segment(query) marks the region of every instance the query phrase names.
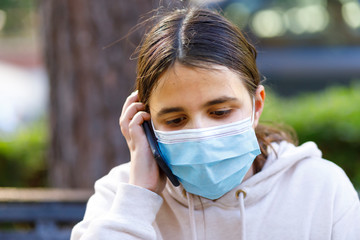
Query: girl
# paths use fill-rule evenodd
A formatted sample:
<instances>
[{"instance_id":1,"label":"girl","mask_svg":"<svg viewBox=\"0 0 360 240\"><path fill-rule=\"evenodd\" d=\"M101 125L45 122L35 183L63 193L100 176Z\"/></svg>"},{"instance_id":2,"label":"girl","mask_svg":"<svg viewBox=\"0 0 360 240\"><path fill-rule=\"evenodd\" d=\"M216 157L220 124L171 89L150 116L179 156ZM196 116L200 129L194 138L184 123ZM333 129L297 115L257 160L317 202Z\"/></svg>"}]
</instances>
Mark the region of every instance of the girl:
<instances>
[{"instance_id":1,"label":"girl","mask_svg":"<svg viewBox=\"0 0 360 240\"><path fill-rule=\"evenodd\" d=\"M314 143L309 142L297 147L287 132L259 125L259 120L264 106L265 94L256 65L256 50L246 40L238 29L220 15L208 10L191 9L175 11L165 16L146 34L139 51L136 91L127 98L120 117L120 127L130 149L131 161L115 168L106 176L96 182L94 195L90 198L83 221L74 226L71 239L282 239L360 239L360 204L356 191L343 171L332 163L321 158L321 152ZM149 121L153 128L161 151L168 166L181 184L177 188L169 181L154 159L142 126L145 121Z\"/></svg>"}]
</instances>

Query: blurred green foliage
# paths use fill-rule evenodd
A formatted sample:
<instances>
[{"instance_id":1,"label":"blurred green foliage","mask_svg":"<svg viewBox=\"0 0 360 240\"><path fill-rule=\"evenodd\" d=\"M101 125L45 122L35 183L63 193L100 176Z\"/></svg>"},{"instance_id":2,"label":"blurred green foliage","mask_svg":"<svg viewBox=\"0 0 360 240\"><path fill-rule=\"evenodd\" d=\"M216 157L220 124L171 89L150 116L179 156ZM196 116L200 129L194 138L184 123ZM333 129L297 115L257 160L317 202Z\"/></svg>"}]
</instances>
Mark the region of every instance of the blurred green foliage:
<instances>
[{"instance_id":1,"label":"blurred green foliage","mask_svg":"<svg viewBox=\"0 0 360 240\"><path fill-rule=\"evenodd\" d=\"M47 128L47 124L45 119L41 119L25 127L20 128L13 134L5 136L0 139L0 187L40 187L46 185L46 155L48 139Z\"/></svg>"},{"instance_id":2,"label":"blurred green foliage","mask_svg":"<svg viewBox=\"0 0 360 240\"><path fill-rule=\"evenodd\" d=\"M0 0L0 9L6 13L6 19L4 28L0 32L0 36L17 36L22 35L27 32L31 31L34 27L36 19L35 20L36 10L37 5L36 0Z\"/></svg>"},{"instance_id":3,"label":"blurred green foliage","mask_svg":"<svg viewBox=\"0 0 360 240\"><path fill-rule=\"evenodd\" d=\"M298 135L300 144L309 141L314 141L323 153L323 157L334 162L343 168L357 189L360 189L360 81L354 81L350 87L332 87L320 92L304 94L293 98L281 98L269 92L262 117L262 122L282 123L293 127Z\"/></svg>"},{"instance_id":4,"label":"blurred green foliage","mask_svg":"<svg viewBox=\"0 0 360 240\"><path fill-rule=\"evenodd\" d=\"M0 3L0 9L5 9L5 10L13 8L22 8L31 9L35 7L35 4L36 0L1 0Z\"/></svg>"}]
</instances>

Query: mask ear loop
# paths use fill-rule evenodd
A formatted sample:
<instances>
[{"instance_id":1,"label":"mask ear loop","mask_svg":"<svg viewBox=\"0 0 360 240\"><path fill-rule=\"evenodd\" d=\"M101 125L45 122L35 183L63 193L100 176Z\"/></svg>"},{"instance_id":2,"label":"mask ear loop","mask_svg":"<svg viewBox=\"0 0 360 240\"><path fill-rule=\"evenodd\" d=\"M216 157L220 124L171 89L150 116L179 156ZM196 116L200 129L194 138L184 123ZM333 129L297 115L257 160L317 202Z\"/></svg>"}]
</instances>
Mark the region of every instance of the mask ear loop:
<instances>
[{"instance_id":1,"label":"mask ear loop","mask_svg":"<svg viewBox=\"0 0 360 240\"><path fill-rule=\"evenodd\" d=\"M156 130L153 123L152 119L150 119L150 121L154 134L157 139L159 138L156 132Z\"/></svg>"},{"instance_id":2,"label":"mask ear loop","mask_svg":"<svg viewBox=\"0 0 360 240\"><path fill-rule=\"evenodd\" d=\"M255 116L255 98L253 95L252 100L253 104L252 105L252 113L251 126L253 125Z\"/></svg>"},{"instance_id":3,"label":"mask ear loop","mask_svg":"<svg viewBox=\"0 0 360 240\"><path fill-rule=\"evenodd\" d=\"M150 119L151 127L152 125L152 127L154 131L155 129L152 119Z\"/></svg>"}]
</instances>

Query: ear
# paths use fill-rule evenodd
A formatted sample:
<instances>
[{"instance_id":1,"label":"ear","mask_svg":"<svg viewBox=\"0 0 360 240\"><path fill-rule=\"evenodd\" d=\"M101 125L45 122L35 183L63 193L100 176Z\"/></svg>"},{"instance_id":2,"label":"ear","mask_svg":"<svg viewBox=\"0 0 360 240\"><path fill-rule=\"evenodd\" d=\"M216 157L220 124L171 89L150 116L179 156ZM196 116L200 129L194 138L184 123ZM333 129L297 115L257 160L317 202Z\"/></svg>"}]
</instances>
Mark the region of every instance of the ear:
<instances>
[{"instance_id":1,"label":"ear","mask_svg":"<svg viewBox=\"0 0 360 240\"><path fill-rule=\"evenodd\" d=\"M255 110L254 119L254 123L253 127L255 128L258 125L260 117L262 113L264 106L266 93L265 95L265 89L263 85L259 85L255 93Z\"/></svg>"}]
</instances>

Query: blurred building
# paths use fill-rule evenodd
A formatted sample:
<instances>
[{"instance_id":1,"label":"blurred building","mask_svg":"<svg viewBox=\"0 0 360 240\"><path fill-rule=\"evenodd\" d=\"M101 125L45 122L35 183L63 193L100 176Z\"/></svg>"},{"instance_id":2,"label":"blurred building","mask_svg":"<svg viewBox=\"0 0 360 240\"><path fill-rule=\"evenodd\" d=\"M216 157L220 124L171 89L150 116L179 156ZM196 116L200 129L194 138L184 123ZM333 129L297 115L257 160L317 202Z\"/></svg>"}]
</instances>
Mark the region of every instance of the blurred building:
<instances>
[{"instance_id":1,"label":"blurred building","mask_svg":"<svg viewBox=\"0 0 360 240\"><path fill-rule=\"evenodd\" d=\"M37 19L35 1L31 0L23 1L2 1L0 4L0 136L15 131L18 127L38 118L46 113L48 94L48 85L41 55L41 49L37 25Z\"/></svg>"},{"instance_id":2,"label":"blurred building","mask_svg":"<svg viewBox=\"0 0 360 240\"><path fill-rule=\"evenodd\" d=\"M267 80L266 84L283 95L291 95L300 91L311 90L319 90L331 85L346 84L355 80L360 80L360 2L356 0L296 0L292 1L280 0L207 0L193 0L194 3L205 5L211 8L218 9L245 32L257 48L259 53L258 62L259 69Z\"/></svg>"}]
</instances>

